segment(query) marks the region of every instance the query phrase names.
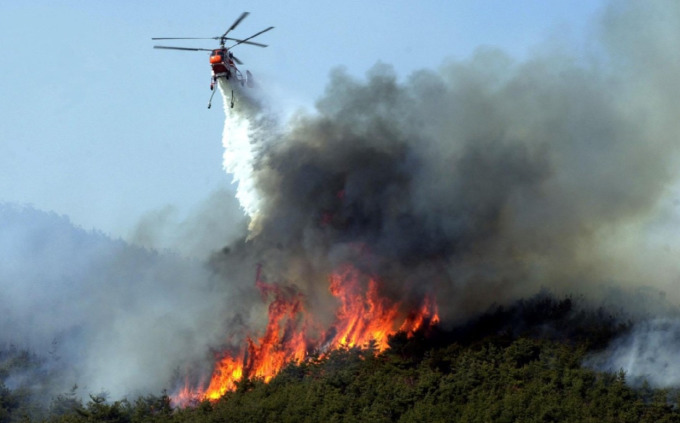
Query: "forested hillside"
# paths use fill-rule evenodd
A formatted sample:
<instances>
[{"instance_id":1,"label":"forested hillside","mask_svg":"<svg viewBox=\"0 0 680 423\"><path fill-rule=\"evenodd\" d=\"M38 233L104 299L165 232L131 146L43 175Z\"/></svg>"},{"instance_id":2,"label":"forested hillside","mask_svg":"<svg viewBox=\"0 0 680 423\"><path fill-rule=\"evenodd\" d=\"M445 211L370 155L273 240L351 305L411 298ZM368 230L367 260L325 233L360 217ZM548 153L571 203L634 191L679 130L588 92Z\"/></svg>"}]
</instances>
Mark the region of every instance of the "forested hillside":
<instances>
[{"instance_id":1,"label":"forested hillside","mask_svg":"<svg viewBox=\"0 0 680 423\"><path fill-rule=\"evenodd\" d=\"M1 421L96 422L268 422L369 421L432 422L443 421L545 422L558 421L599 422L680 422L677 391L651 389L647 384L637 388L628 386L624 372L605 373L583 367L584 358L601 348L613 337L628 330L627 324L601 309L592 311L578 310L571 299L555 300L542 296L506 309L499 307L456 329L421 332L410 338L403 334L390 338L390 349L378 354L370 344L364 348L341 349L310 357L307 361L289 366L268 384L255 380L242 380L237 390L212 403L207 401L185 408L173 408L169 396L163 393L115 401L93 394L87 402L79 401L73 391L52 399L50 408L41 414L31 409L24 393L9 390L3 386ZM23 355L23 363L30 363L30 356Z\"/></svg>"}]
</instances>

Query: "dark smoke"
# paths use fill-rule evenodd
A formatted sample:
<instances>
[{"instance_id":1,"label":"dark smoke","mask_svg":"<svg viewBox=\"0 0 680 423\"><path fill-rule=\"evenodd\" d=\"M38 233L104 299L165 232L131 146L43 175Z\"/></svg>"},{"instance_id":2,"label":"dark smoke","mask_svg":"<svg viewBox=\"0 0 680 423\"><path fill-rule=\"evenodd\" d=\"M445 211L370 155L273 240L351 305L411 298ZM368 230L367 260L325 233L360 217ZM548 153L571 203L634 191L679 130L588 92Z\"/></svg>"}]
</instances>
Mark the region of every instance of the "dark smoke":
<instances>
[{"instance_id":1,"label":"dark smoke","mask_svg":"<svg viewBox=\"0 0 680 423\"><path fill-rule=\"evenodd\" d=\"M614 342L604 355L612 360L593 360L588 364L605 369L621 365L635 377L668 384L668 378L659 378L672 361L663 359L661 366L646 365L654 351L639 345L663 343L665 333L675 346L678 331L660 330L655 316L671 316L678 305L678 225L677 178L680 117L680 5L673 2L614 2L604 11L589 46L575 49L555 41L542 46L527 60L519 61L494 48L481 48L467 61L449 61L436 71L422 70L400 81L391 65L377 64L361 80L336 69L315 114L299 114L284 133L265 141L261 132L255 141L267 146L254 165L261 207L250 241L238 253L213 257L216 268L231 269L238 263L262 263L268 278L297 285L307 294L311 309L330 322L335 305L327 294L328 274L347 261L383 283L383 293L404 304L404 311L418 303L426 293L436 296L444 325L454 325L488 309L493 304L507 304L545 289L556 294L576 295L640 321L627 338ZM238 309L253 322L258 318L245 302Z\"/></svg>"},{"instance_id":2,"label":"dark smoke","mask_svg":"<svg viewBox=\"0 0 680 423\"><path fill-rule=\"evenodd\" d=\"M597 40L584 55L559 45L546 45L527 61L517 61L494 48L480 48L470 60L449 62L436 71L420 71L400 82L392 66L377 64L362 81L341 70L334 71L324 97L317 104L317 114L297 116L290 130L260 157L255 174L262 204L250 249L269 275L298 284L315 293L324 291L326 275L343 262L351 262L388 285L388 294L400 300L418 300L425 292L436 294L445 321L453 323L495 303L503 303L535 293L542 285L553 291L604 296L611 287L647 285L666 290L674 279L657 279L659 267L670 267L670 260L642 258L633 247L649 246L647 226L660 212L660 206L677 175L678 93L680 6L670 2L647 4L616 2L605 11Z\"/></svg>"},{"instance_id":3,"label":"dark smoke","mask_svg":"<svg viewBox=\"0 0 680 423\"><path fill-rule=\"evenodd\" d=\"M676 318L654 318L640 322L628 333L613 342L608 349L589 358L586 364L590 366L614 372L622 370L625 372L628 382L635 386L641 386L645 381L653 386L665 388L677 388L680 384L680 369L677 364L677 355L680 344L680 320Z\"/></svg>"},{"instance_id":4,"label":"dark smoke","mask_svg":"<svg viewBox=\"0 0 680 423\"><path fill-rule=\"evenodd\" d=\"M220 249L226 242L230 242L243 236L247 222L234 197L233 192L225 190L219 190L214 192L201 204L187 216L182 216L176 208L170 205L158 210L146 213L137 224L129 238L133 244L156 250L176 252L186 257L202 260L216 250Z\"/></svg>"}]
</instances>

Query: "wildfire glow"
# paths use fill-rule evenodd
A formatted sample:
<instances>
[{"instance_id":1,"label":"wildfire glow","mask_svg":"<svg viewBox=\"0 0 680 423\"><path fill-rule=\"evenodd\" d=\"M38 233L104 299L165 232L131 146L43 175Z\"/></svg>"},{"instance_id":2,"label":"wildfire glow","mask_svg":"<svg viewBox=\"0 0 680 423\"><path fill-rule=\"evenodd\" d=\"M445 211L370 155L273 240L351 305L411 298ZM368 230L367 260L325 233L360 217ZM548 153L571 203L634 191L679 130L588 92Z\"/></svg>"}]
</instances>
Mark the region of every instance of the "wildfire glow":
<instances>
[{"instance_id":1,"label":"wildfire glow","mask_svg":"<svg viewBox=\"0 0 680 423\"><path fill-rule=\"evenodd\" d=\"M419 329L435 324L439 321L436 305L432 298L426 296L419 309L410 311L404 318L400 304L380 296L380 281L370 277L367 283L363 282L360 272L352 266L346 265L330 276L330 293L339 300L334 322L326 331L313 324L313 317L304 308L304 296L294 287L271 284L262 281L258 270L256 285L265 301L270 301L268 311L268 321L264 334L257 340L248 337L245 346L234 354L226 353L218 359L209 384L206 389L185 387L174 399L176 403L184 404L203 399L216 400L228 392L236 389L238 382L245 378L257 378L269 382L286 364L303 361L309 352L317 352L322 354L335 348L365 346L372 341L379 352L388 348L388 338L400 330L410 336Z\"/></svg>"},{"instance_id":2,"label":"wildfire glow","mask_svg":"<svg viewBox=\"0 0 680 423\"><path fill-rule=\"evenodd\" d=\"M364 296L360 289L357 270L347 265L342 271L331 276L330 292L340 300L341 304L336 314L336 321L335 328L337 333L330 344L334 346L344 346L351 347L363 345L374 339L380 351L387 348L387 337L393 333L394 321L398 312L398 305L390 303L385 299L379 297L377 283L374 279L369 279L367 291Z\"/></svg>"}]
</instances>

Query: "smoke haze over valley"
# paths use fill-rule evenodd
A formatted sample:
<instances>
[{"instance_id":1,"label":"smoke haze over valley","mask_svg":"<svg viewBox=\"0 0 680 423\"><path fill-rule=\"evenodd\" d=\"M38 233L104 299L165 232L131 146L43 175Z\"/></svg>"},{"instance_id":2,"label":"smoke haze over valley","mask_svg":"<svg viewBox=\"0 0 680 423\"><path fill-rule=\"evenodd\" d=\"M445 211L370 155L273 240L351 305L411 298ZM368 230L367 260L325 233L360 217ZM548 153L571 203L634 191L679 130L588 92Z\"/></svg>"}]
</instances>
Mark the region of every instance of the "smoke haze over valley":
<instances>
[{"instance_id":1,"label":"smoke haze over valley","mask_svg":"<svg viewBox=\"0 0 680 423\"><path fill-rule=\"evenodd\" d=\"M635 322L630 331L587 364L603 370L623 370L660 386L680 386L680 371L670 357L677 348L680 269L680 191L678 181L680 117L680 5L675 2L612 2L589 30L592 37L586 49L556 38L542 43L529 57L518 59L494 47L481 47L467 60L449 59L436 69L424 69L400 79L393 64L377 63L360 79L337 67L313 112L299 110L286 120L272 116L263 93L241 97L233 110L227 107L228 90L221 84L225 102L224 167L237 183L236 195L219 191L184 218L169 208L150 212L132 229L129 243L75 227L66 217L16 205L0 205L0 346L25 348L44 358L44 371L57 374L50 393L65 392L76 383L83 393L106 391L113 397L176 389L188 379L193 384L205 384L221 351L237 349L266 328L268 306L254 282L290 287L314 321L324 328L336 326L338 299L329 289L329 276L351 264L362 289L369 292L374 281L402 319L434 298L442 328L459 326L496 305L507 305L542 291L581 298L596 307L603 305Z\"/></svg>"}]
</instances>

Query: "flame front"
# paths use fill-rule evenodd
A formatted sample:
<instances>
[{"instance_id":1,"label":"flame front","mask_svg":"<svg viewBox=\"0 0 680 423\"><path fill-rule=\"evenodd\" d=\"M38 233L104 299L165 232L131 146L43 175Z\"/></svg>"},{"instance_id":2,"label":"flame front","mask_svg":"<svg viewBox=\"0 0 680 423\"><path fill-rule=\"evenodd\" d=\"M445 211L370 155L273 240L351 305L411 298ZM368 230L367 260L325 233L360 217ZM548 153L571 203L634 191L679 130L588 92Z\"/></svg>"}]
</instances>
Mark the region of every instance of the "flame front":
<instances>
[{"instance_id":1,"label":"flame front","mask_svg":"<svg viewBox=\"0 0 680 423\"><path fill-rule=\"evenodd\" d=\"M351 347L364 345L372 340L376 342L378 349L382 351L388 347L388 336L395 332L393 326L398 313L398 304L390 304L386 299L380 297L378 293L378 285L376 279L370 279L365 295L361 291L358 271L350 266L345 266L341 271L331 276L330 290L332 294L340 300L341 304L336 314L336 322L334 327L338 332L329 345Z\"/></svg>"},{"instance_id":2,"label":"flame front","mask_svg":"<svg viewBox=\"0 0 680 423\"><path fill-rule=\"evenodd\" d=\"M436 305L432 297L425 297L419 309L411 311L404 317L400 312L401 305L380 295L380 280L370 277L367 283L362 283L362 274L352 265L346 265L330 276L330 293L339 300L334 322L325 332L315 325L310 314L304 308L304 296L294 287L267 283L262 281L258 270L256 285L265 301L271 301L268 310L268 322L263 336L256 340L249 337L244 347L234 354L226 353L219 358L207 389L185 387L174 399L176 403L185 405L199 399L217 400L226 393L235 390L240 380L256 378L269 382L286 364L303 361L310 352L323 353L341 347L362 347L372 342L379 352L388 349L388 337L399 331L406 332L409 337L417 330L439 322Z\"/></svg>"}]
</instances>

